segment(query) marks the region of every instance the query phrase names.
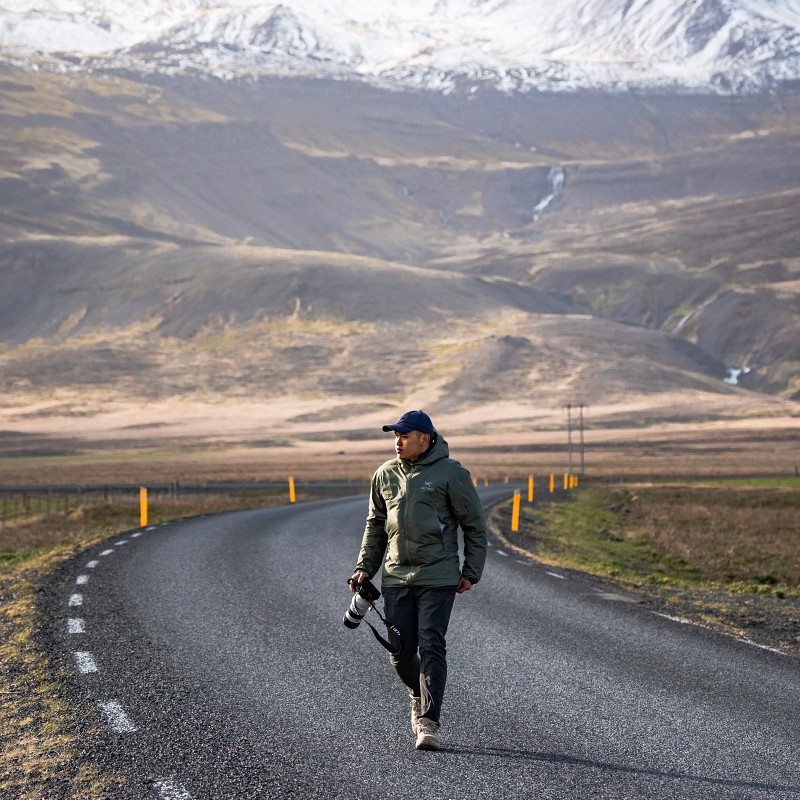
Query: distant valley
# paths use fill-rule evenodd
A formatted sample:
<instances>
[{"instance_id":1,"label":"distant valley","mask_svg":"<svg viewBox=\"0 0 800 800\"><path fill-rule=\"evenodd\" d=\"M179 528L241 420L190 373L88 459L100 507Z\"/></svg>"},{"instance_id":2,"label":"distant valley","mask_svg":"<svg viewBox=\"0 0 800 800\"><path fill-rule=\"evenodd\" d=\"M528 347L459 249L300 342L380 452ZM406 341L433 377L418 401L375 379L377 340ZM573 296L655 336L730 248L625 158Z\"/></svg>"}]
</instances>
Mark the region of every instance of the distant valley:
<instances>
[{"instance_id":1,"label":"distant valley","mask_svg":"<svg viewBox=\"0 0 800 800\"><path fill-rule=\"evenodd\" d=\"M506 431L554 424L565 403L587 403L600 427L797 416L800 401L800 95L789 92L741 97L580 93L546 94L397 92L345 81L275 78L226 82L206 77L24 71L6 65L0 73L0 354L0 430L35 437L63 433L124 439L139 424L155 435L250 439L261 424L312 439L326 430L358 438L386 416L413 404L453 419L458 430ZM257 409L248 423L242 407Z\"/></svg>"}]
</instances>

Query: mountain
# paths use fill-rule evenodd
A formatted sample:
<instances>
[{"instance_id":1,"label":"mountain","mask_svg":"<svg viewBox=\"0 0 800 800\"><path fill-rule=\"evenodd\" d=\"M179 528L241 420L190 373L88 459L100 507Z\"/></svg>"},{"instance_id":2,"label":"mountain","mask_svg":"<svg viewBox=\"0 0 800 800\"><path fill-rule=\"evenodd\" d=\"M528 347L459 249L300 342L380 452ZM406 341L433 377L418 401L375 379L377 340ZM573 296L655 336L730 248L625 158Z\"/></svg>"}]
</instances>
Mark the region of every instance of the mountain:
<instances>
[{"instance_id":1,"label":"mountain","mask_svg":"<svg viewBox=\"0 0 800 800\"><path fill-rule=\"evenodd\" d=\"M110 403L187 398L310 398L355 408L423 399L434 408L477 408L502 402L530 410L583 399L615 416L627 402L643 402L648 420L786 412L800 388L800 320L797 209L800 204L800 98L787 94L772 98L484 94L473 98L387 91L346 82L294 79L234 83L196 78L36 73L6 68L0 75L2 118L0 201L0 365L7 406L35 405L14 424L32 424L29 415L65 415L72 426Z\"/></svg>"},{"instance_id":2,"label":"mountain","mask_svg":"<svg viewBox=\"0 0 800 800\"><path fill-rule=\"evenodd\" d=\"M500 434L513 445L537 426L559 428L565 403L588 403L594 425L643 427L796 417L800 398L800 96L791 82L796 11L787 2L603 3L572 3L558 17L534 2L410 2L399 9L344 1L335 16L310 2L267 7L247 4L54 2L41 1L3 11L0 109L0 439L77 436L96 441L203 437L209 440L289 442L368 438L390 416L408 406L446 414L454 429L496 447ZM699 80L665 90L667 54L692 40L695 57L674 60L669 84L693 64ZM518 66L544 47L545 31L560 62L553 72ZM724 82L705 68L737 31L745 45L728 48ZM573 91L531 91L539 77L560 75ZM597 86L622 87L624 74L658 90L598 91ZM535 11L538 25L529 37L520 23ZM494 63L471 58L477 53L495 53Z\"/></svg>"},{"instance_id":3,"label":"mountain","mask_svg":"<svg viewBox=\"0 0 800 800\"><path fill-rule=\"evenodd\" d=\"M800 0L561 0L412 0L399 4L386 0L346 0L332 5L311 0L287 0L279 4L242 0L144 0L134 4L117 0L42 0L0 5L0 50L7 63L55 67L70 70L109 68L169 74L204 74L227 78L273 75L326 77L367 81L380 86L472 91L488 85L506 91L652 88L728 92L761 91L800 80Z\"/></svg>"}]
</instances>

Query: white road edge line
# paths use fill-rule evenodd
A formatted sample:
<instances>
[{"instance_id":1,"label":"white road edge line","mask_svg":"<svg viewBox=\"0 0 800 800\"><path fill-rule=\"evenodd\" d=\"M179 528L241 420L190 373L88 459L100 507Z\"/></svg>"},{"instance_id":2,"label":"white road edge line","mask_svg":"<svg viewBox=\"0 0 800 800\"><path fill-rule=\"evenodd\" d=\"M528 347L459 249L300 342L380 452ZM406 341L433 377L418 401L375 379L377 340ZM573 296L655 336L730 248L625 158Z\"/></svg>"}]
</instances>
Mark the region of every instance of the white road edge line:
<instances>
[{"instance_id":1,"label":"white road edge line","mask_svg":"<svg viewBox=\"0 0 800 800\"><path fill-rule=\"evenodd\" d=\"M69 607L77 607L83 605L83 595L79 593L75 593L70 596L68 603Z\"/></svg>"},{"instance_id":2,"label":"white road edge line","mask_svg":"<svg viewBox=\"0 0 800 800\"><path fill-rule=\"evenodd\" d=\"M678 617L672 616L658 612L652 612L654 615L680 624L691 625L706 630L713 630L713 629L701 623ZM751 640L736 636L730 636L736 641L770 652L786 657L786 653L776 648L760 644Z\"/></svg>"},{"instance_id":3,"label":"white road edge line","mask_svg":"<svg viewBox=\"0 0 800 800\"><path fill-rule=\"evenodd\" d=\"M67 620L68 634L81 634L85 633L85 621L81 618L70 618Z\"/></svg>"},{"instance_id":4,"label":"white road edge line","mask_svg":"<svg viewBox=\"0 0 800 800\"><path fill-rule=\"evenodd\" d=\"M100 562L96 560L91 560L93 561L89 561L86 565L86 569L92 569L96 568L99 564Z\"/></svg>"},{"instance_id":5,"label":"white road edge line","mask_svg":"<svg viewBox=\"0 0 800 800\"><path fill-rule=\"evenodd\" d=\"M93 656L90 652L84 651L77 651L74 655L78 670L83 674L99 672Z\"/></svg>"},{"instance_id":6,"label":"white road edge line","mask_svg":"<svg viewBox=\"0 0 800 800\"><path fill-rule=\"evenodd\" d=\"M560 580L566 580L566 577L557 573L548 571L549 572L546 572L547 575Z\"/></svg>"},{"instance_id":7,"label":"white road edge line","mask_svg":"<svg viewBox=\"0 0 800 800\"><path fill-rule=\"evenodd\" d=\"M76 583L78 585L84 585L88 584L89 580L89 576L84 574L77 576Z\"/></svg>"},{"instance_id":8,"label":"white road edge line","mask_svg":"<svg viewBox=\"0 0 800 800\"><path fill-rule=\"evenodd\" d=\"M123 539L116 542L115 545L116 546L126 545L128 542L128 540L124 539Z\"/></svg>"},{"instance_id":9,"label":"white road edge line","mask_svg":"<svg viewBox=\"0 0 800 800\"><path fill-rule=\"evenodd\" d=\"M496 549L497 554L504 557L509 557L509 554L502 550L498 549Z\"/></svg>"},{"instance_id":10,"label":"white road edge line","mask_svg":"<svg viewBox=\"0 0 800 800\"><path fill-rule=\"evenodd\" d=\"M171 779L157 779L152 784L153 789L165 800L193 800L192 796L181 783Z\"/></svg>"},{"instance_id":11,"label":"white road edge line","mask_svg":"<svg viewBox=\"0 0 800 800\"><path fill-rule=\"evenodd\" d=\"M132 733L137 730L135 726L129 718L119 702L115 701L100 701L97 705L106 719L107 725L113 732L122 733Z\"/></svg>"},{"instance_id":12,"label":"white road edge line","mask_svg":"<svg viewBox=\"0 0 800 800\"><path fill-rule=\"evenodd\" d=\"M115 551L112 549L107 549L100 553L100 556L104 557L109 555L113 553Z\"/></svg>"},{"instance_id":13,"label":"white road edge line","mask_svg":"<svg viewBox=\"0 0 800 800\"><path fill-rule=\"evenodd\" d=\"M133 534L132 534L131 538L138 538L142 536L143 535L142 532L137 532Z\"/></svg>"},{"instance_id":14,"label":"white road edge line","mask_svg":"<svg viewBox=\"0 0 800 800\"><path fill-rule=\"evenodd\" d=\"M697 623L695 623L690 620L678 617L673 616L658 612L653 611L652 614L661 618L674 622L685 625L693 625L697 626Z\"/></svg>"},{"instance_id":15,"label":"white road edge line","mask_svg":"<svg viewBox=\"0 0 800 800\"><path fill-rule=\"evenodd\" d=\"M785 656L787 654L782 651L776 648L765 645L760 644L749 639L739 638L738 641L739 641L759 649Z\"/></svg>"}]
</instances>

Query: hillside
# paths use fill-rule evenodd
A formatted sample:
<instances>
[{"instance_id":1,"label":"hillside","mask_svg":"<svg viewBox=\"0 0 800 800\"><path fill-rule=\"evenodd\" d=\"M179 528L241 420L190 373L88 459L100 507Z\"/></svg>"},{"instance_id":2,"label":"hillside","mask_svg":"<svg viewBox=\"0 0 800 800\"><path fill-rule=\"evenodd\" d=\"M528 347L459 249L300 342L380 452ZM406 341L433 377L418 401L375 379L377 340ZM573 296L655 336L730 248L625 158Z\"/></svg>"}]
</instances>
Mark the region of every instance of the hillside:
<instances>
[{"instance_id":1,"label":"hillside","mask_svg":"<svg viewBox=\"0 0 800 800\"><path fill-rule=\"evenodd\" d=\"M193 419L218 418L202 435L250 436L259 422L238 426L242 404L267 403L264 419L332 418L314 429L359 430L408 403L514 426L570 401L591 403L597 424L618 424L624 406L632 423L796 415L800 396L800 237L796 223L800 183L799 98L792 94L730 98L714 96L478 93L469 97L393 91L344 82L298 79L225 82L206 78L33 72L7 67L0 74L0 278L0 366L4 386L0 430L119 437L131 425L164 425L188 433L180 403L194 405Z\"/></svg>"}]
</instances>

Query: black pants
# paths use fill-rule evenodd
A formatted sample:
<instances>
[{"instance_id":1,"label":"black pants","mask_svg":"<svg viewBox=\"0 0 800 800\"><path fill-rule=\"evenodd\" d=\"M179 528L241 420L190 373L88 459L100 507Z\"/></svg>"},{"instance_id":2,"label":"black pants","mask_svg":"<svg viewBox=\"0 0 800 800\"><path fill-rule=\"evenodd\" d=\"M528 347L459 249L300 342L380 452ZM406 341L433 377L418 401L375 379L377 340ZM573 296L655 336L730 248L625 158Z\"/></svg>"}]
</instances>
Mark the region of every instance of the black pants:
<instances>
[{"instance_id":1,"label":"black pants","mask_svg":"<svg viewBox=\"0 0 800 800\"><path fill-rule=\"evenodd\" d=\"M446 635L455 595L456 586L432 587L385 587L383 591L386 618L399 628L403 644L400 654L390 656L390 660L402 682L407 686L411 694L421 698L421 715L439 723L447 674L446 651Z\"/></svg>"}]
</instances>

